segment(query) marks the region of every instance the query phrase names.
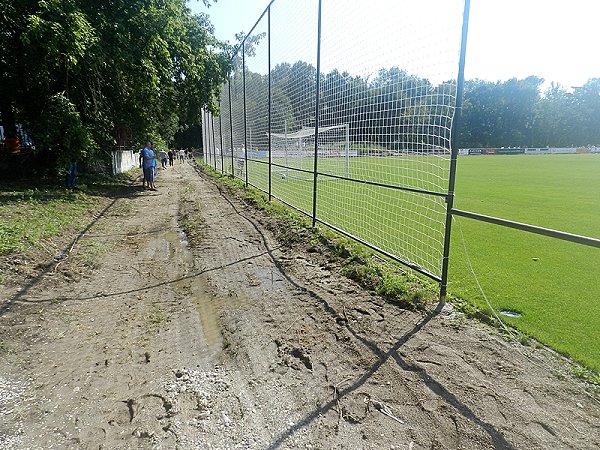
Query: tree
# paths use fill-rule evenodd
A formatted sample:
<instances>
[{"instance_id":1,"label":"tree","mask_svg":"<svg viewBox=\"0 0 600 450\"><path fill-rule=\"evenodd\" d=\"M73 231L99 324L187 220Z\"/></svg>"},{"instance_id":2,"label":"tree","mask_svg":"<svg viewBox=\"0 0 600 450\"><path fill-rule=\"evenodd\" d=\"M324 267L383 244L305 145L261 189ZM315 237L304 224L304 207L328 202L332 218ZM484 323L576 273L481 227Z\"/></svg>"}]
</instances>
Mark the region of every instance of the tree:
<instances>
[{"instance_id":1,"label":"tree","mask_svg":"<svg viewBox=\"0 0 600 450\"><path fill-rule=\"evenodd\" d=\"M16 134L16 123L24 124L35 139L36 130L44 130L44 135L40 141L41 146L52 145L48 126L56 119L56 128L67 135L81 135L82 122L69 97L72 79L80 71L80 65L86 54L98 41L94 31L84 14L79 11L75 2L71 0L51 0L40 2L29 0L1 0L0 5L0 48L4 49L0 61L0 105L3 122L8 134ZM89 143L86 132L87 137L82 140L66 140L60 148L72 156L79 150L75 146L81 143Z\"/></svg>"},{"instance_id":2,"label":"tree","mask_svg":"<svg viewBox=\"0 0 600 450\"><path fill-rule=\"evenodd\" d=\"M533 131L534 137L533 145L542 147L559 146L568 146L578 139L575 137L580 134L580 130L577 130L576 124L582 119L577 117L577 109L572 95L568 93L564 87L553 83L549 89L543 94L537 103L536 108L536 117L535 126Z\"/></svg>"},{"instance_id":3,"label":"tree","mask_svg":"<svg viewBox=\"0 0 600 450\"><path fill-rule=\"evenodd\" d=\"M579 111L579 115L582 119L582 132L583 142L589 144L600 145L600 78L592 78L585 83L582 87L575 89L574 94L575 102Z\"/></svg>"},{"instance_id":4,"label":"tree","mask_svg":"<svg viewBox=\"0 0 600 450\"><path fill-rule=\"evenodd\" d=\"M515 78L502 82L493 82L481 80L470 80L465 83L463 116L463 129L461 133L460 145L466 147L483 147L506 146L533 145L534 128L536 119L536 105L539 99L539 89L543 81L540 77L531 76L521 80Z\"/></svg>"},{"instance_id":5,"label":"tree","mask_svg":"<svg viewBox=\"0 0 600 450\"><path fill-rule=\"evenodd\" d=\"M24 124L34 140L37 152L63 152L70 157L79 149L80 155L91 154L97 149L108 151L114 145L139 145L151 134L169 143L178 130L186 129L199 123L202 108L217 112L216 98L230 68L229 46L214 39L212 26L205 14L192 16L184 0L148 0L141 2L123 0L0 0L0 45L4 50L0 58L0 111L5 127L14 132L16 123ZM86 136L85 139L67 139L59 146L53 126L65 136Z\"/></svg>"}]
</instances>

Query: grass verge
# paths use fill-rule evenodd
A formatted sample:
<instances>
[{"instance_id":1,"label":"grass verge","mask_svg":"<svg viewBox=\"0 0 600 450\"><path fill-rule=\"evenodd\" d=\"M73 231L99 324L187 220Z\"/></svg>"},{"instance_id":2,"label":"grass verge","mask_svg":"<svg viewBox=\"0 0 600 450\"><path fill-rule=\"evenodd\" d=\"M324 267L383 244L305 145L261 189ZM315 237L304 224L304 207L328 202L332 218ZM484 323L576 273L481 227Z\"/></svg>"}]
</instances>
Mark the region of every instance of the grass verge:
<instances>
[{"instance_id":1,"label":"grass verge","mask_svg":"<svg viewBox=\"0 0 600 450\"><path fill-rule=\"evenodd\" d=\"M200 164L201 170L215 179L219 187L234 195L265 213L275 220L273 226L266 225L276 234L280 241L290 245L304 243L310 251L314 251L318 245L322 245L331 255L330 262L336 265L342 274L355 281L364 288L379 295L389 302L394 303L403 308L422 311L428 305L437 301L436 287L430 282L408 272L393 262L384 259L359 243L342 236L328 228L312 228L308 217L273 199L270 203L266 194L229 176L221 174L205 164Z\"/></svg>"},{"instance_id":2,"label":"grass verge","mask_svg":"<svg viewBox=\"0 0 600 450\"><path fill-rule=\"evenodd\" d=\"M81 177L80 187L76 190L69 190L58 186L58 180L50 179L23 180L16 183L0 182L0 257L15 254L26 255L34 253L36 249L45 249L48 253L57 249L54 245L48 245L48 240L82 229L89 220L91 215L111 196L129 184L132 176L125 174L117 177L101 176L89 176ZM0 266L0 284L4 284L10 278L5 269Z\"/></svg>"}]
</instances>

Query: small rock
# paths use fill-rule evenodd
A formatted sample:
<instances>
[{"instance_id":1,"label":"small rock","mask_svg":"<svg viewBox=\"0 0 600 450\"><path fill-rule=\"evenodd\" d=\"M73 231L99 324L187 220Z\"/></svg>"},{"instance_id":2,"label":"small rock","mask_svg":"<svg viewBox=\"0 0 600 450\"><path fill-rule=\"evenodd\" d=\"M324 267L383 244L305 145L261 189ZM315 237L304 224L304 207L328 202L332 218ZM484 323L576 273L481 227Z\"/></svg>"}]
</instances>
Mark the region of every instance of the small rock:
<instances>
[{"instance_id":1,"label":"small rock","mask_svg":"<svg viewBox=\"0 0 600 450\"><path fill-rule=\"evenodd\" d=\"M229 418L225 412L222 412L222 416L223 422L226 427L228 427L230 426L232 422L230 418Z\"/></svg>"}]
</instances>

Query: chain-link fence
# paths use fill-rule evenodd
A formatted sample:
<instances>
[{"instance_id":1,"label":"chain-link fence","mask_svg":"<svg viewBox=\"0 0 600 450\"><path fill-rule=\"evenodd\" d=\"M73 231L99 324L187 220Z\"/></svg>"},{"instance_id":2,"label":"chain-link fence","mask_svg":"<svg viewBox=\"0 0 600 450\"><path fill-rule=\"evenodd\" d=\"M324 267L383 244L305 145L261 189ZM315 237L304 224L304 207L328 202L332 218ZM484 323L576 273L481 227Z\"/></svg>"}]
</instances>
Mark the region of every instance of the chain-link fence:
<instances>
[{"instance_id":1,"label":"chain-link fence","mask_svg":"<svg viewBox=\"0 0 600 450\"><path fill-rule=\"evenodd\" d=\"M221 93L219 115L204 114L204 161L219 171L236 177L310 216L313 220L327 225L439 281L442 275L451 153L451 132L456 105L464 5L463 0L439 1L380 1L367 9L364 3L339 0L272 1L235 53L233 70Z\"/></svg>"},{"instance_id":2,"label":"chain-link fence","mask_svg":"<svg viewBox=\"0 0 600 450\"><path fill-rule=\"evenodd\" d=\"M571 226L589 233L585 236L455 208L454 191L458 150L456 140L461 111L469 0L380 0L370 3L345 0L273 0L237 50L229 83L222 86L219 115L204 114L204 161L213 168L236 177L320 222L440 282L440 299L447 295L451 223L459 225L453 239L453 289L470 299L481 297L487 310L522 318L521 329L597 368L599 358L595 317L597 290L591 269L599 258L600 241L589 226L595 203L588 198L595 179L589 172L597 162L592 158L536 160L536 175L509 161L517 154L555 153L548 149L468 150L462 154L496 154L501 156L464 156L468 158L496 158L508 175L539 178L543 166L549 171L543 183L526 188L508 200L524 211L548 204L547 217L557 216L556 198L566 198L566 191L548 194L547 179L557 178L587 209L566 212L584 221ZM463 204L474 195L471 208L489 211L490 203L505 195L501 185L491 198L476 193L494 184L489 163L477 169L482 182L474 187L462 176L460 186L470 185L470 192L461 192ZM583 193L569 185L574 179L585 188ZM544 320L556 324L551 333ZM467 219L464 236L460 218ZM471 257L467 247L472 247L477 259ZM527 161L544 156L523 156ZM573 242L587 246L575 250ZM535 187L540 196L528 195ZM564 219L548 223L562 225ZM485 292L494 297L493 306ZM462 280L471 274L474 281Z\"/></svg>"}]
</instances>

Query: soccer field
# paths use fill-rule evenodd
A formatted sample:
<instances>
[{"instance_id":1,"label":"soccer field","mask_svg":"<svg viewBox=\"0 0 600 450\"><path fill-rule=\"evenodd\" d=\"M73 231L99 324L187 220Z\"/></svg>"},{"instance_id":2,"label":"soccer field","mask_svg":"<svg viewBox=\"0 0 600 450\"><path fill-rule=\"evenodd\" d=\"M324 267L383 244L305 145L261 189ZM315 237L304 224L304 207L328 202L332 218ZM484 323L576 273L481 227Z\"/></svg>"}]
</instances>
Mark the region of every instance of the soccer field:
<instances>
[{"instance_id":1,"label":"soccer field","mask_svg":"<svg viewBox=\"0 0 600 450\"><path fill-rule=\"evenodd\" d=\"M527 334L600 371L600 249L549 238L456 216L453 224L450 260L449 293L465 298L487 312L491 312L477 286L472 271L476 276L495 311L507 310L521 313L519 318L501 317ZM600 238L600 155L503 155L458 157L455 208L558 230ZM404 257L435 274L439 274L443 236L444 202L442 197L417 195L398 190L319 176L316 214L320 219L391 253ZM433 191L445 191L447 160L435 157L413 160L401 157L349 158L350 177L388 184L395 179L400 184ZM271 189L275 196L310 214L312 210L312 174L275 168ZM248 171L250 183L268 191L268 164L249 160ZM344 176L346 170L343 158L319 159L319 170ZM302 164L304 170L312 170L313 159L307 157ZM418 175L433 171L436 176ZM467 253L472 264L467 264Z\"/></svg>"},{"instance_id":2,"label":"soccer field","mask_svg":"<svg viewBox=\"0 0 600 450\"><path fill-rule=\"evenodd\" d=\"M490 311L477 287L466 260L465 247L484 291L495 309L521 312L520 318L502 318L538 340L600 371L600 249L505 228L456 216L453 227L450 273L450 292L463 297L485 310ZM593 237L600 238L600 155L570 155L473 156L458 158L455 208L461 209Z\"/></svg>"}]
</instances>

